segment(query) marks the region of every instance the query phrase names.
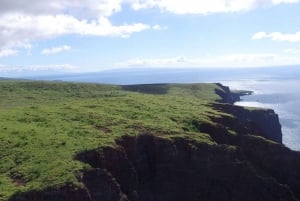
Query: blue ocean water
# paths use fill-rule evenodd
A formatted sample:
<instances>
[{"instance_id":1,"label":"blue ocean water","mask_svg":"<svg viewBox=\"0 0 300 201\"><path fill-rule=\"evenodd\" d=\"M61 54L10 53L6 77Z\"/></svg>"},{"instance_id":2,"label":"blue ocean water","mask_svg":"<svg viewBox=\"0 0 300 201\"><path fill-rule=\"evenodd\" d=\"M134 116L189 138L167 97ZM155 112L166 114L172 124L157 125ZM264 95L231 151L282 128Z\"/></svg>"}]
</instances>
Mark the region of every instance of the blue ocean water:
<instances>
[{"instance_id":1,"label":"blue ocean water","mask_svg":"<svg viewBox=\"0 0 300 201\"><path fill-rule=\"evenodd\" d=\"M81 82L90 82L114 84L118 84L122 85L127 84L165 83L188 83L211 82L218 82L228 86L232 89L250 90L254 92L253 95L242 97L242 101L237 103L238 105L269 108L274 109L279 116L283 134L283 143L291 149L300 151L300 95L299 91L300 83L300 67L296 66L290 66L286 67L267 68L249 69L129 69L106 71L95 73L62 75L42 76L26 77L31 79L72 81Z\"/></svg>"},{"instance_id":2,"label":"blue ocean water","mask_svg":"<svg viewBox=\"0 0 300 201\"><path fill-rule=\"evenodd\" d=\"M223 82L227 85L234 89L245 89L253 91L253 95L247 96L242 96L242 101L235 104L243 106L270 108L274 109L279 116L280 122L282 126L283 140L283 144L294 150L300 151L300 95L299 91L300 83L300 79L289 80L275 79L271 79L267 80L245 80L230 82Z\"/></svg>"}]
</instances>

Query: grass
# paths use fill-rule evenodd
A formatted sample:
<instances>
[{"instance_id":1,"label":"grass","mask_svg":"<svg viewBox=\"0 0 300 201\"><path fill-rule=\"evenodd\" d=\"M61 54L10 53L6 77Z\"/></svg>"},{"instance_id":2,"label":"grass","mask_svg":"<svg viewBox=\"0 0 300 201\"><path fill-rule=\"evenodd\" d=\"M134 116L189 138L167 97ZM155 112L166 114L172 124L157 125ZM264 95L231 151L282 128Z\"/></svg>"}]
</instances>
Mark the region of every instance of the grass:
<instances>
[{"instance_id":1,"label":"grass","mask_svg":"<svg viewBox=\"0 0 300 201\"><path fill-rule=\"evenodd\" d=\"M87 165L73 159L76 153L104 146L114 146L115 140L123 135L137 135L141 133L150 133L171 139L180 137L191 138L200 142L211 144L215 143L208 134L200 133L191 123L195 121L213 124L212 118L228 115L211 108L210 103L220 98L215 93L215 89L220 87L214 84L181 84L138 86L121 86L55 82L43 82L0 80L0 200L6 200L15 193L26 191L43 189L49 187L57 187L69 183L80 185L76 178L76 172L90 167Z\"/></svg>"}]
</instances>

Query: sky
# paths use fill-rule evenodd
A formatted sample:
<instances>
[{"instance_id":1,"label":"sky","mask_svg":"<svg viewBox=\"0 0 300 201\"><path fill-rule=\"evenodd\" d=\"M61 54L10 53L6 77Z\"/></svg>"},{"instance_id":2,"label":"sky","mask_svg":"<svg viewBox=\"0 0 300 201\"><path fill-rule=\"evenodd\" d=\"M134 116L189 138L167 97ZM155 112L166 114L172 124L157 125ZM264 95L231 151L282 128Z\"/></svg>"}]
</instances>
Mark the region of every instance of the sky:
<instances>
[{"instance_id":1,"label":"sky","mask_svg":"<svg viewBox=\"0 0 300 201\"><path fill-rule=\"evenodd\" d=\"M50 0L46 1L36 0L0 0L0 76L11 76L22 73L41 72L46 74L53 72L90 72L124 68L234 68L299 65L300 61L300 0L145 0Z\"/></svg>"}]
</instances>

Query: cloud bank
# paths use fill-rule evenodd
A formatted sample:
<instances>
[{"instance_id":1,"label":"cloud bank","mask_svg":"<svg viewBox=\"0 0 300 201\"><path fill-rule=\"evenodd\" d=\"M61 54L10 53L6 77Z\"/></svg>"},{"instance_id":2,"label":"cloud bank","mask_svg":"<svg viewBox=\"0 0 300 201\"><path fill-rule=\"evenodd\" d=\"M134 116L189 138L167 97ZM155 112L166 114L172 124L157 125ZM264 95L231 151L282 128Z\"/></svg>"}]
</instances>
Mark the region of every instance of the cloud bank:
<instances>
[{"instance_id":1,"label":"cloud bank","mask_svg":"<svg viewBox=\"0 0 300 201\"><path fill-rule=\"evenodd\" d=\"M4 50L0 50L0 58L3 57L15 55L19 52L17 50L7 49L2 49Z\"/></svg>"},{"instance_id":2,"label":"cloud bank","mask_svg":"<svg viewBox=\"0 0 300 201\"><path fill-rule=\"evenodd\" d=\"M121 11L123 0L54 0L50 1L30 0L21 0L15 1L5 0L1 0L0 5L0 57L14 55L18 49L26 49L31 48L33 42L54 38L65 35L72 35L94 36L125 37L130 37L131 34L143 31L149 29L157 29L158 25L151 26L140 22L134 22L127 24L116 25L111 23L109 17L116 13Z\"/></svg>"},{"instance_id":3,"label":"cloud bank","mask_svg":"<svg viewBox=\"0 0 300 201\"><path fill-rule=\"evenodd\" d=\"M283 65L294 65L300 63L300 58L296 55L289 55L266 53L238 53L234 54L230 54L210 57L206 57L192 58L181 56L177 57L163 58L138 58L132 59L125 61L121 61L114 64L115 68L137 68L141 67L168 68L172 68L176 67L181 68L234 68L255 67L263 67Z\"/></svg>"},{"instance_id":4,"label":"cloud bank","mask_svg":"<svg viewBox=\"0 0 300 201\"><path fill-rule=\"evenodd\" d=\"M267 33L265 32L257 32L259 33L255 33L252 37L252 39L256 40L265 39L270 39L274 41L278 41L295 42L300 42L300 32L296 32L296 33L289 34L278 32Z\"/></svg>"},{"instance_id":5,"label":"cloud bank","mask_svg":"<svg viewBox=\"0 0 300 201\"><path fill-rule=\"evenodd\" d=\"M135 11L145 9L158 9L162 12L167 12L180 15L189 14L198 14L203 15L217 13L222 13L246 11L259 7L276 5L286 3L298 3L300 0L212 0L208 1L204 0L53 0L49 1L35 0L19 0L15 1L9 0L0 0L0 57L16 55L20 49L30 49L33 42L50 39L66 35L98 36L99 37L121 37L125 38L129 37L133 34L147 30L162 30L166 27L155 24L153 26L143 22L134 22L115 24L111 22L111 17L117 13L122 12L122 9L125 5ZM261 35L261 37L275 39L288 40L293 37L273 33ZM299 32L296 36L291 40L299 40Z\"/></svg>"},{"instance_id":6,"label":"cloud bank","mask_svg":"<svg viewBox=\"0 0 300 201\"><path fill-rule=\"evenodd\" d=\"M42 50L41 54L45 55L56 54L62 52L68 51L71 50L71 47L67 45L62 45L64 46L55 47L47 49Z\"/></svg>"},{"instance_id":7,"label":"cloud bank","mask_svg":"<svg viewBox=\"0 0 300 201\"><path fill-rule=\"evenodd\" d=\"M36 72L66 72L73 73L78 71L80 67L69 64L57 64L43 65L39 65L21 66L17 66L1 65L0 63L0 74L11 73L9 74L14 73L13 75L15 76L17 72L17 74L27 73Z\"/></svg>"},{"instance_id":8,"label":"cloud bank","mask_svg":"<svg viewBox=\"0 0 300 201\"><path fill-rule=\"evenodd\" d=\"M152 8L158 8L162 11L166 11L171 13L183 15L184 14L203 14L203 15L215 13L227 13L234 12L247 11L259 7L276 5L286 3L298 3L300 0L211 0L209 1L203 0L148 0L132 0L132 8L136 10Z\"/></svg>"}]
</instances>

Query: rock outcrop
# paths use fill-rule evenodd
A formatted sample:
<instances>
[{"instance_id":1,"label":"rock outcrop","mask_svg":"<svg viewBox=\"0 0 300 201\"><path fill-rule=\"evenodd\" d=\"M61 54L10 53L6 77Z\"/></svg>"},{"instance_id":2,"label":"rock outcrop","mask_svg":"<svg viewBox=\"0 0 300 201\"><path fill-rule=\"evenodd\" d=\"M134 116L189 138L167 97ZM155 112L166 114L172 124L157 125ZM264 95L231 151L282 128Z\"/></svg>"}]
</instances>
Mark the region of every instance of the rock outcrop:
<instances>
[{"instance_id":1,"label":"rock outcrop","mask_svg":"<svg viewBox=\"0 0 300 201\"><path fill-rule=\"evenodd\" d=\"M83 183L84 188L65 187L58 189L51 189L40 192L31 192L17 195L10 200L51 201L49 200L63 201L67 200L90 201L106 200L111 201L143 201L172 200L178 201L189 200L205 200L209 201L220 200L236 200L255 201L259 200L270 201L282 200L291 201L300 200L300 172L300 154L289 149L275 142L271 143L261 137L248 135L236 137L234 144L230 145L220 144L210 145L203 143L199 143L195 140L182 138L166 139L149 134L142 134L136 137L124 136L118 140L116 147L106 147L81 153L75 158L91 165L92 169L80 173L79 180Z\"/></svg>"},{"instance_id":2,"label":"rock outcrop","mask_svg":"<svg viewBox=\"0 0 300 201\"><path fill-rule=\"evenodd\" d=\"M231 92L229 87L227 86L225 86L219 83L215 83L222 89L217 89L216 88L215 93L221 97L221 102L226 103L233 104L233 103L241 100L240 97L243 94L237 93L233 93Z\"/></svg>"},{"instance_id":3,"label":"rock outcrop","mask_svg":"<svg viewBox=\"0 0 300 201\"><path fill-rule=\"evenodd\" d=\"M251 95L252 91L244 91L234 92L230 91L229 87L223 85L219 83L216 84L223 90L216 90L216 94L218 94L221 98L220 102L229 104L215 104L215 107L219 108L219 110L224 111L235 116L234 122L231 122L230 127L235 127L239 124L239 128L236 130L241 134L247 130L248 134L252 134L261 136L279 143L282 143L282 137L281 126L278 115L271 109L246 109L242 107L231 105L234 103L241 100L239 96ZM222 118L222 124L227 123Z\"/></svg>"},{"instance_id":4,"label":"rock outcrop","mask_svg":"<svg viewBox=\"0 0 300 201\"><path fill-rule=\"evenodd\" d=\"M236 132L240 135L245 135L249 134L254 135L261 136L276 142L278 143L282 143L282 135L281 126L278 115L271 109L246 109L242 107L229 104L218 104L216 103L211 106L221 111L225 112L234 116L234 118L224 117L214 120L222 125L223 125L224 129L230 128Z\"/></svg>"},{"instance_id":5,"label":"rock outcrop","mask_svg":"<svg viewBox=\"0 0 300 201\"><path fill-rule=\"evenodd\" d=\"M176 200L174 201L191 200L189 201L198 200L262 200L266 201L287 200L298 200L299 198L297 193L299 189L297 181L299 181L299 175L288 171L293 166L286 167L280 166L279 172L285 172L284 178L288 177L292 180L282 180L275 170L277 169L275 165L280 165L273 155L268 155L265 151L263 156L256 156L260 151L251 148L255 142L259 143L259 150L270 143L255 137L248 136L242 137L237 140L237 147L224 145L209 145L190 140L179 138L171 140L161 138L147 134L143 134L137 137L125 136L117 142L118 148L107 148L100 150L90 151L79 155L78 159L89 164L94 168L109 171L120 185L121 191L128 200L139 201ZM271 154L280 150L287 153L289 150L278 144L273 144L271 148L267 151ZM293 153L290 157L300 169L300 160L299 155ZM92 177L90 182L95 183ZM260 158L264 158L261 162ZM106 192L107 190L101 189Z\"/></svg>"}]
</instances>

